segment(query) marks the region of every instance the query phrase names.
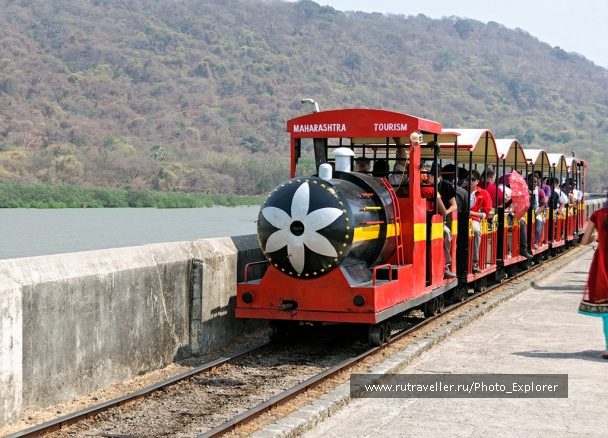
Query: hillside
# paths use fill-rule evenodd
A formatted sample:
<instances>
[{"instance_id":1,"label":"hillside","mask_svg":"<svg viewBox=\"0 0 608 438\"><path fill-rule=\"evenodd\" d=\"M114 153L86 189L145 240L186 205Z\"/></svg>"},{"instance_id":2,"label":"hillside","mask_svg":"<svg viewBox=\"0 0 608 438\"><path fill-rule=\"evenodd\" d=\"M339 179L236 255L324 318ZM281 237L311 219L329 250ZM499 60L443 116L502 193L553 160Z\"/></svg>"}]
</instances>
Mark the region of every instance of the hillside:
<instances>
[{"instance_id":1,"label":"hillside","mask_svg":"<svg viewBox=\"0 0 608 438\"><path fill-rule=\"evenodd\" d=\"M0 183L81 184L91 186L247 194L266 192L287 175L285 120L311 110L300 103L302 97L314 97L324 109L358 106L390 109L440 121L446 127L490 127L498 137L516 137L526 146L576 154L591 161L591 186L608 185L604 170L608 165L608 72L582 57L542 43L524 31L507 29L502 25L452 17L444 19L361 13L343 13L307 0L291 3L274 0L154 0L0 0Z\"/></svg>"}]
</instances>

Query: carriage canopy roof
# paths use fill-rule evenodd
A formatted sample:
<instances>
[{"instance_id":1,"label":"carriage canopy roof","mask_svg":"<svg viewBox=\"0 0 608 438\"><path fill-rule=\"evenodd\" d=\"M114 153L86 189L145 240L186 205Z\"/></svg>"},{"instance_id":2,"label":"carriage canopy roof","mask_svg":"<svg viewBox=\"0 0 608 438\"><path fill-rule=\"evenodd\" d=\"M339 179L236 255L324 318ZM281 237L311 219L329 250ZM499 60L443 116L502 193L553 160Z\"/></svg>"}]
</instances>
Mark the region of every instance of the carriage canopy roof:
<instances>
[{"instance_id":1,"label":"carriage canopy roof","mask_svg":"<svg viewBox=\"0 0 608 438\"><path fill-rule=\"evenodd\" d=\"M554 167L556 172L566 172L568 167L566 160L563 154L555 153L549 153L551 154L547 154L549 159L549 161L552 167Z\"/></svg>"},{"instance_id":2,"label":"carriage canopy roof","mask_svg":"<svg viewBox=\"0 0 608 438\"><path fill-rule=\"evenodd\" d=\"M517 167L518 168L525 166L526 155L520 143L515 139L495 139L499 160L504 161L506 166L513 168Z\"/></svg>"},{"instance_id":3,"label":"carriage canopy roof","mask_svg":"<svg viewBox=\"0 0 608 438\"><path fill-rule=\"evenodd\" d=\"M529 165L533 165L535 171L541 171L544 173L548 173L551 169L551 164L548 155L545 150L539 149L524 149L525 154Z\"/></svg>"},{"instance_id":4,"label":"carriage canopy roof","mask_svg":"<svg viewBox=\"0 0 608 438\"><path fill-rule=\"evenodd\" d=\"M393 137L402 137L406 144L409 140L409 135L416 130L425 133L440 134L442 130L440 123L406 114L376 109L340 109L317 112L297 117L287 122L287 130L292 138L351 138L353 144L385 144L390 141L394 144Z\"/></svg>"},{"instance_id":5,"label":"carriage canopy roof","mask_svg":"<svg viewBox=\"0 0 608 438\"><path fill-rule=\"evenodd\" d=\"M487 161L487 164L492 164L496 162L498 156L495 139L491 131L487 129L445 129L440 137L441 155L442 158L454 158L454 149L456 146L458 163L469 162L469 154L472 153L472 163L483 163ZM454 138L457 138L457 146L455 145Z\"/></svg>"},{"instance_id":6,"label":"carriage canopy roof","mask_svg":"<svg viewBox=\"0 0 608 438\"><path fill-rule=\"evenodd\" d=\"M572 172L572 171L576 172L576 167L579 162L579 160L575 157L566 157L565 159L568 167L568 171Z\"/></svg>"}]
</instances>

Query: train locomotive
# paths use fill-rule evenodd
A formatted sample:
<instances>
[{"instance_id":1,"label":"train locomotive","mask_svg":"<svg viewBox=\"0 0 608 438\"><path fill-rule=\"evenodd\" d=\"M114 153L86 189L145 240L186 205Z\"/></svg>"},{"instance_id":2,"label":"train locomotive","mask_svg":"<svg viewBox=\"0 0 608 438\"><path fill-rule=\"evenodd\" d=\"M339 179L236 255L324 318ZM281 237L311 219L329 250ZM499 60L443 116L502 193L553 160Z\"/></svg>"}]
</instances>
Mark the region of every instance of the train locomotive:
<instances>
[{"instance_id":1,"label":"train locomotive","mask_svg":"<svg viewBox=\"0 0 608 438\"><path fill-rule=\"evenodd\" d=\"M471 287L485 285L488 278L499 280L509 262L503 240L507 235L504 209L496 208L495 215L482 223L483 237L480 251L483 267L478 273L471 270L471 255L473 242L468 209L444 215L436 196L441 165L449 161L457 169L459 162L470 167L475 163L513 166L508 146L501 153L489 130L444 130L440 123L396 112L371 109L340 109L307 114L288 121L287 128L291 138L291 178L274 189L261 207L258 219L258 238L265 260L245 266L244 281L237 285L236 317L271 320L275 335L287 332L290 325L300 322L361 324L369 328L369 343L378 346L390 338L392 319L414 308L421 308L426 315L439 314L447 300L463 300ZM388 163L388 174L378 176L352 171L354 156L369 158L375 164L381 161ZM307 146L313 154L318 173L310 176L296 176L298 162ZM569 230L572 234L582 231L584 210L581 203L575 205L577 228ZM252 266L261 263L267 268L256 278L251 278ZM440 164L428 167L420 166L424 162ZM523 263L529 262L522 257L513 260ZM527 167L529 163L521 155L520 160ZM446 257L453 261L446 265Z\"/></svg>"},{"instance_id":2,"label":"train locomotive","mask_svg":"<svg viewBox=\"0 0 608 438\"><path fill-rule=\"evenodd\" d=\"M434 137L443 133L439 123L389 111L348 109L315 113L291 120L287 125L292 138L292 176L301 150L301 139L311 137L318 167L333 161L336 165L330 176L295 177L275 189L259 212L258 237L269 266L262 278L245 281L237 286L237 317L290 321L314 321L370 324L370 337L376 343L383 342L390 331L390 319L394 316L436 298L436 307L442 307L443 293L458 286L457 280L443 280L443 218L437 214L427 214L427 200L421 196L418 170L421 142L424 135ZM352 144L377 144L375 155L391 161L389 151L400 147L407 150L408 196L400 198L388 179L355 173L339 166L345 137ZM397 145L408 141L413 133L412 146ZM333 149L328 140L337 138L338 142Z\"/></svg>"}]
</instances>

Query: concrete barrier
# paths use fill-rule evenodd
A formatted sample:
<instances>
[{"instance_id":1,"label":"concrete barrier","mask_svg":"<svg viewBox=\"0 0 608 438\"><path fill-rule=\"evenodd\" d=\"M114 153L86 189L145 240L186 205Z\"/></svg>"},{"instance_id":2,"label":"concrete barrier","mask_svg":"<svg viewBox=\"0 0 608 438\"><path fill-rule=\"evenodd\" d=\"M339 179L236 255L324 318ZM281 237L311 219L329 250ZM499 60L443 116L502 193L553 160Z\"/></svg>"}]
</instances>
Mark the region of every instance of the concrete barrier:
<instances>
[{"instance_id":1,"label":"concrete barrier","mask_svg":"<svg viewBox=\"0 0 608 438\"><path fill-rule=\"evenodd\" d=\"M40 407L59 402L167 365L177 358L206 352L211 348L227 345L244 331L259 328L261 324L237 320L233 317L239 257L242 264L260 257L250 237L239 238L219 238L28 258L0 261L0 423L19 417L25 406Z\"/></svg>"},{"instance_id":2,"label":"concrete barrier","mask_svg":"<svg viewBox=\"0 0 608 438\"><path fill-rule=\"evenodd\" d=\"M22 344L21 328L22 324L21 291L19 286L8 278L0 274L0 422L17 417L20 413L22 402L22 358L21 354Z\"/></svg>"}]
</instances>

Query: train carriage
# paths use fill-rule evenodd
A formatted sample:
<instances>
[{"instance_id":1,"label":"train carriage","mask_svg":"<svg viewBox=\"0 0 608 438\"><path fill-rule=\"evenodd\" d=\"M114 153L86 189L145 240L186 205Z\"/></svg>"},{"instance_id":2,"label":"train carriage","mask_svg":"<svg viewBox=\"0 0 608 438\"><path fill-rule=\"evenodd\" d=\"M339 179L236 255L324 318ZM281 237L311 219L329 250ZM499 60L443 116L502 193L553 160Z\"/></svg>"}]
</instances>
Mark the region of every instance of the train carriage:
<instances>
[{"instance_id":1,"label":"train carriage","mask_svg":"<svg viewBox=\"0 0 608 438\"><path fill-rule=\"evenodd\" d=\"M581 235L586 224L584 204L584 189L583 185L585 180L584 175L586 171L586 162L576 157L567 157L566 159L568 174L567 182L572 192L572 204L569 209L570 216L569 229L573 231L569 235L569 240L572 241Z\"/></svg>"},{"instance_id":2,"label":"train carriage","mask_svg":"<svg viewBox=\"0 0 608 438\"><path fill-rule=\"evenodd\" d=\"M491 131L487 129L446 129L443 136L456 135L458 141L441 143L442 156L446 158L453 157L455 166L461 163L465 166L466 173L470 175L473 168L482 167L480 173L490 165L495 166L498 161L498 155L495 140ZM465 262L466 284L473 284L476 289L483 289L487 283L487 277L494 274L497 268L496 250L497 244L497 223L490 218L480 219L481 239L478 255L479 272L474 272L473 267L474 245L474 232L472 219L467 217L468 231L468 248L466 252L467 258Z\"/></svg>"},{"instance_id":3,"label":"train carriage","mask_svg":"<svg viewBox=\"0 0 608 438\"><path fill-rule=\"evenodd\" d=\"M522 248L530 248L529 244L531 235L530 225L531 221L529 215L525 214L521 219L515 217L508 205L509 203L505 196L505 190L502 190L503 197L498 203L497 215L498 225L498 264L501 272L497 275L499 279L504 271L511 272L513 266L522 263L527 263L527 259L522 252ZM526 177L528 169L528 160L527 155L519 142L515 139L496 139L499 158L498 168L501 174L499 180L501 187L509 186L510 176L514 171ZM527 227L524 233L522 227ZM525 238L525 242L520 241Z\"/></svg>"},{"instance_id":4,"label":"train carriage","mask_svg":"<svg viewBox=\"0 0 608 438\"><path fill-rule=\"evenodd\" d=\"M577 160L576 177L576 185L577 189L581 192L581 198L578 204L578 208L579 214L577 220L577 229L580 236L584 233L584 229L587 223L588 216L586 210L585 203L586 183L587 161L580 159Z\"/></svg>"},{"instance_id":5,"label":"train carriage","mask_svg":"<svg viewBox=\"0 0 608 438\"><path fill-rule=\"evenodd\" d=\"M531 205L531 209L528 215L528 235L531 251L537 258L544 255L545 252L549 250L549 211L548 207L540 214L534 210ZM545 177L550 177L552 169L547 153L541 149L525 149L524 151L530 171L539 175L541 184L539 189L542 189L542 183ZM541 221L540 232L536 233L536 228L539 221Z\"/></svg>"},{"instance_id":6,"label":"train carriage","mask_svg":"<svg viewBox=\"0 0 608 438\"><path fill-rule=\"evenodd\" d=\"M566 208L562 207L561 200L559 206L556 210L554 202L550 202L549 215L549 231L548 236L551 249L561 251L566 244ZM556 192L557 188L557 193L561 192L561 182L564 176L567 172L567 163L565 158L562 154L556 153L547 154L552 171L550 181L552 181L552 193Z\"/></svg>"},{"instance_id":7,"label":"train carriage","mask_svg":"<svg viewBox=\"0 0 608 438\"><path fill-rule=\"evenodd\" d=\"M577 165L577 159L574 157L565 157L566 165L566 174L564 178L562 187L568 194L570 203L565 207L565 234L567 243L571 245L573 241L578 238L577 223L578 208L577 207L577 192L573 184L575 180L575 176Z\"/></svg>"}]
</instances>

